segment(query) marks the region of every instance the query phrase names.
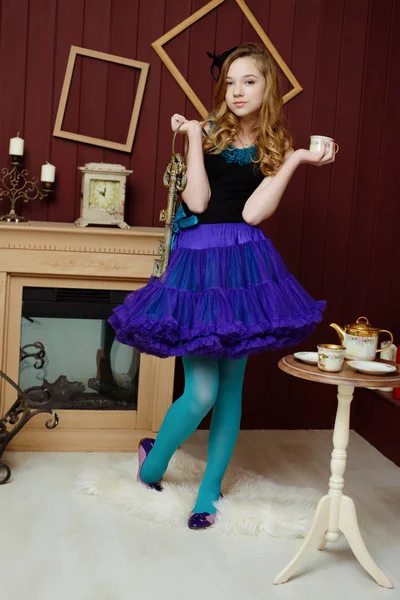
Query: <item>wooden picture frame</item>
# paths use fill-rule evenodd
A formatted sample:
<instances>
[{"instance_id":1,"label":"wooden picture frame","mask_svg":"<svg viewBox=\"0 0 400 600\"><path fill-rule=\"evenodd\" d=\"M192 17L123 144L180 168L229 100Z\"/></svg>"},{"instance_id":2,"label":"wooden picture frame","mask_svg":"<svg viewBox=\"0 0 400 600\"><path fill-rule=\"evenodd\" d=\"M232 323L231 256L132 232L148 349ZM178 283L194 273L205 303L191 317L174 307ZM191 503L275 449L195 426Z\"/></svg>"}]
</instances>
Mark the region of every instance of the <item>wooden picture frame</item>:
<instances>
[{"instance_id":1,"label":"wooden picture frame","mask_svg":"<svg viewBox=\"0 0 400 600\"><path fill-rule=\"evenodd\" d=\"M135 134L149 68L149 63L146 63L122 57L75 46L71 46L69 57L65 74L64 81L59 104L53 134L53 136L126 152L131 152ZM139 69L141 70L127 136L125 144L88 136L66 131L62 129L62 124L64 119L67 102L77 55L88 57Z\"/></svg>"},{"instance_id":2,"label":"wooden picture frame","mask_svg":"<svg viewBox=\"0 0 400 600\"><path fill-rule=\"evenodd\" d=\"M227 0L211 0L210 2L154 42L153 41L152 46L172 75L201 115L204 120L209 113L193 90L167 54L163 47L166 43L178 35L186 29L226 1ZM288 93L283 96L284 104L304 90L256 19L247 6L244 0L235 0L237 4L244 14L293 87Z\"/></svg>"}]
</instances>

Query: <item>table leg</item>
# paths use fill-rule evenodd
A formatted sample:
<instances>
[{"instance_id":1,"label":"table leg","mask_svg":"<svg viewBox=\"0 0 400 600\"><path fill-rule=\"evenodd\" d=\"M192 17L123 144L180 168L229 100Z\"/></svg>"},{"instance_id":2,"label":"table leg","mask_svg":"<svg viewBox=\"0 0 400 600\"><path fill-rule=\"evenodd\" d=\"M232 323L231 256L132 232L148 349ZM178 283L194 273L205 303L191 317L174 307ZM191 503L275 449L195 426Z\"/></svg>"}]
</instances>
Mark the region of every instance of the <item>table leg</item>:
<instances>
[{"instance_id":1,"label":"table leg","mask_svg":"<svg viewBox=\"0 0 400 600\"><path fill-rule=\"evenodd\" d=\"M347 455L346 451L349 437L350 407L354 391L354 386L338 385L338 403L333 436L333 449L331 457L331 476L329 480L329 492L319 501L312 526L301 547L293 559L278 575L272 583L277 584L285 583L304 562L315 548L322 550L328 541L338 541L341 532L345 535L353 552L360 563L369 574L383 587L393 588L393 584L377 566L366 548L359 529L354 503L352 499L343 495L344 477Z\"/></svg>"}]
</instances>

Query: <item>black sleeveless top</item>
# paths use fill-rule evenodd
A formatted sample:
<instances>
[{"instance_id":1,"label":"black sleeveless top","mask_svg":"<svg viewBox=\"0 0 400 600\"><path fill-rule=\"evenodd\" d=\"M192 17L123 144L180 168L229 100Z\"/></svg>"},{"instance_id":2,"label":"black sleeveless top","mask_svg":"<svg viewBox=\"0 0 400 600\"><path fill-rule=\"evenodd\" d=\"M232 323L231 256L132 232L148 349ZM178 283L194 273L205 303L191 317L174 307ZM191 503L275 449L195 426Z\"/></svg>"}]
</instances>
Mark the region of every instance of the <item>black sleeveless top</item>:
<instances>
[{"instance_id":1,"label":"black sleeveless top","mask_svg":"<svg viewBox=\"0 0 400 600\"><path fill-rule=\"evenodd\" d=\"M242 211L247 200L264 178L257 165L253 163L241 164L234 162L228 162L222 155L210 154L204 154L204 162L211 191L211 195L207 209L204 213L196 214L199 220L199 224L204 224L234 222L244 222ZM188 217L194 214L182 199L182 208Z\"/></svg>"}]
</instances>

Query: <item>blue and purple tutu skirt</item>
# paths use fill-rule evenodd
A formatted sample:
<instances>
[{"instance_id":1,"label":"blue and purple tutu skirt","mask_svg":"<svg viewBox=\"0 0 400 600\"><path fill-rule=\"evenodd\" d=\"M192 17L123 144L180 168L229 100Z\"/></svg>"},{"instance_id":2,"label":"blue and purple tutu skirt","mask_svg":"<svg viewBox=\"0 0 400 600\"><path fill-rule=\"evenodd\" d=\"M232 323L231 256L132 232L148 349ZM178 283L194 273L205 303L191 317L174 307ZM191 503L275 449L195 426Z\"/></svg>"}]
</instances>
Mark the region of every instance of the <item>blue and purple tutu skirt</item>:
<instances>
[{"instance_id":1,"label":"blue and purple tutu skirt","mask_svg":"<svg viewBox=\"0 0 400 600\"><path fill-rule=\"evenodd\" d=\"M223 357L238 359L251 354L296 345L308 336L322 319L325 301L314 301L288 270L276 249L259 228L243 223L221 223L217 224L202 224L179 231L174 240L167 269L161 279L152 277L146 286L128 295L122 305L117 307L109 320L115 331L115 337L119 342L132 346L145 353L161 357L196 355L217 358Z\"/></svg>"}]
</instances>

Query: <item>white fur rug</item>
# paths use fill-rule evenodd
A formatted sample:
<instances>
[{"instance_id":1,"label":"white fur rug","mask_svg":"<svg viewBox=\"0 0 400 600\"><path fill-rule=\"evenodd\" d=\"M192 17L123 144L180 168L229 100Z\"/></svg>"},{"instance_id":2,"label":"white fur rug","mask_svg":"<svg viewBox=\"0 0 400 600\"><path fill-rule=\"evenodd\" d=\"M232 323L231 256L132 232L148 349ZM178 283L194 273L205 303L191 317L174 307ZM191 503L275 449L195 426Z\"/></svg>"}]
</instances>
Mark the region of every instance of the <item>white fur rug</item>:
<instances>
[{"instance_id":1,"label":"white fur rug","mask_svg":"<svg viewBox=\"0 0 400 600\"><path fill-rule=\"evenodd\" d=\"M225 497L216 504L219 511L215 526L209 529L216 534L225 534L229 533L254 536L267 535L284 538L304 537L309 530L320 494L310 488L280 485L254 473L237 469L230 469L225 475L222 491ZM194 505L198 488L205 468L205 463L189 455L182 450L177 450L163 479L163 492L158 492L148 489L136 482L137 462L137 453L132 460L122 462L119 466L87 471L81 475L75 485L77 490L88 495L98 496L100 500L118 507L144 520L162 523L176 527L186 527L189 513Z\"/></svg>"}]
</instances>

